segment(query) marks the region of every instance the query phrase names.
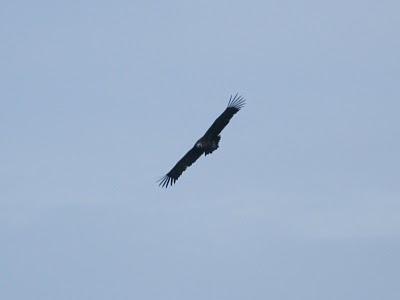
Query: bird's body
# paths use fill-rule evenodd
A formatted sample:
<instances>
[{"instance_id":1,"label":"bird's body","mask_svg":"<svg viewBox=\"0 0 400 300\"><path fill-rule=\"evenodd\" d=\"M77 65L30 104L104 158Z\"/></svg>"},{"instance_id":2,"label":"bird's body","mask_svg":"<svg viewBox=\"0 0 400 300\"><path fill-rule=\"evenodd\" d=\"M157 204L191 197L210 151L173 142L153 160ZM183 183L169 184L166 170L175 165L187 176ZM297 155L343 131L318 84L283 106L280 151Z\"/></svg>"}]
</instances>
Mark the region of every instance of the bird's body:
<instances>
[{"instance_id":1,"label":"bird's body","mask_svg":"<svg viewBox=\"0 0 400 300\"><path fill-rule=\"evenodd\" d=\"M163 177L159 180L159 185L163 187L168 187L168 185L172 185L186 169L188 167L194 163L203 153L206 155L210 154L214 151L219 148L219 143L221 138L220 134L233 116L235 114L243 107L245 103L244 99L236 94L233 98L232 95L229 100L228 106L225 110L214 122L206 132L184 156L181 160L179 160L173 168Z\"/></svg>"},{"instance_id":2,"label":"bird's body","mask_svg":"<svg viewBox=\"0 0 400 300\"><path fill-rule=\"evenodd\" d=\"M219 147L219 142L221 138L219 135L215 137L213 136L207 136L205 135L197 141L195 145L195 147L196 147L203 150L205 155L210 154L214 151Z\"/></svg>"}]
</instances>

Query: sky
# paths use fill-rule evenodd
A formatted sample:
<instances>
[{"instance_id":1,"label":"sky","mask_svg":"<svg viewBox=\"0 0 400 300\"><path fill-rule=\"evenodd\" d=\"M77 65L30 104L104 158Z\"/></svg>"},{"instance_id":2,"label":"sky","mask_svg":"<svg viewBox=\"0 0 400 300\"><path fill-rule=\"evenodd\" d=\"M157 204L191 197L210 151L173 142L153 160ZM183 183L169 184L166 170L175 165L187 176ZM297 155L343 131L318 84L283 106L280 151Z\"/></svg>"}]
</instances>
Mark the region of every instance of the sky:
<instances>
[{"instance_id":1,"label":"sky","mask_svg":"<svg viewBox=\"0 0 400 300\"><path fill-rule=\"evenodd\" d=\"M32 299L48 300L115 299L175 300L186 299L270 299L345 300L400 299L400 117L400 5L398 1L310 1L177 1L5 1L0 8L0 299ZM219 149L211 155L201 158L185 172L173 187L164 190L155 183L185 154L225 108L230 95L237 92L245 97L246 105L223 131Z\"/></svg>"}]
</instances>

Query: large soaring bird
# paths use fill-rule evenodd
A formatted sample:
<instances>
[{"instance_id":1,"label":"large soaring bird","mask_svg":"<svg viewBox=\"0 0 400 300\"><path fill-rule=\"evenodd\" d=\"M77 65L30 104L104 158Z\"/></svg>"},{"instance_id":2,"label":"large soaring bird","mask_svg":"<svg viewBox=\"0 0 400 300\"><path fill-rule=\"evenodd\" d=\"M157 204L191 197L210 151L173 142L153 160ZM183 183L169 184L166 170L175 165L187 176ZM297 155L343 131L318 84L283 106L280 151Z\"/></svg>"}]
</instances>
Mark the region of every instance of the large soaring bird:
<instances>
[{"instance_id":1,"label":"large soaring bird","mask_svg":"<svg viewBox=\"0 0 400 300\"><path fill-rule=\"evenodd\" d=\"M224 112L218 117L206 132L195 144L176 164L166 175L159 180L159 185L163 187L174 184L181 174L199 158L204 153L206 155L210 154L219 147L219 142L221 138L220 134L233 116L235 114L244 106L245 102L244 97L236 95L230 97L228 105Z\"/></svg>"}]
</instances>

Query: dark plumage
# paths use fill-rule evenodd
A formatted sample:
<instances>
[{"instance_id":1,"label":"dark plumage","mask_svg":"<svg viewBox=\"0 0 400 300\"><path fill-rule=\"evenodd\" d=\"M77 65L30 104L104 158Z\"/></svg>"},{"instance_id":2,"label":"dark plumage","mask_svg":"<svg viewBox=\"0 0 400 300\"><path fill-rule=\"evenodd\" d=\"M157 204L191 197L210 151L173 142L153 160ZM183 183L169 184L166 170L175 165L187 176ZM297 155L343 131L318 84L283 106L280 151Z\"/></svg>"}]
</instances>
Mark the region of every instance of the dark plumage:
<instances>
[{"instance_id":1,"label":"dark plumage","mask_svg":"<svg viewBox=\"0 0 400 300\"><path fill-rule=\"evenodd\" d=\"M236 95L230 97L228 105L224 112L218 117L206 132L195 144L176 164L166 175L159 180L159 186L166 187L175 183L182 173L198 159L203 153L206 155L210 154L219 147L219 142L221 138L220 134L221 132L229 122L233 116L235 114L244 106L245 102L244 97Z\"/></svg>"}]
</instances>

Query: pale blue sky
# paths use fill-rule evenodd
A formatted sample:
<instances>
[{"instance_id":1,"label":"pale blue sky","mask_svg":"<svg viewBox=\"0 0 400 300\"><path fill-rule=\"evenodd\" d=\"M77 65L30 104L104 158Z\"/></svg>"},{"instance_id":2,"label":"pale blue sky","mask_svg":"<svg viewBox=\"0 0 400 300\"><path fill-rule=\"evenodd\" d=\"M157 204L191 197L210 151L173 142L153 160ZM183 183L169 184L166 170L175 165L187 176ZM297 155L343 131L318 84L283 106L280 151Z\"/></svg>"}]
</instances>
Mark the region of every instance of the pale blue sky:
<instances>
[{"instance_id":1,"label":"pale blue sky","mask_svg":"<svg viewBox=\"0 0 400 300\"><path fill-rule=\"evenodd\" d=\"M0 299L78 299L219 299L390 300L400 299L400 138L400 5L397 1L22 1L5 1L0 7L0 102ZM225 108L230 94L237 92L245 96L247 103L223 132L220 149L189 168L172 188L162 191L156 183L193 144Z\"/></svg>"}]
</instances>

